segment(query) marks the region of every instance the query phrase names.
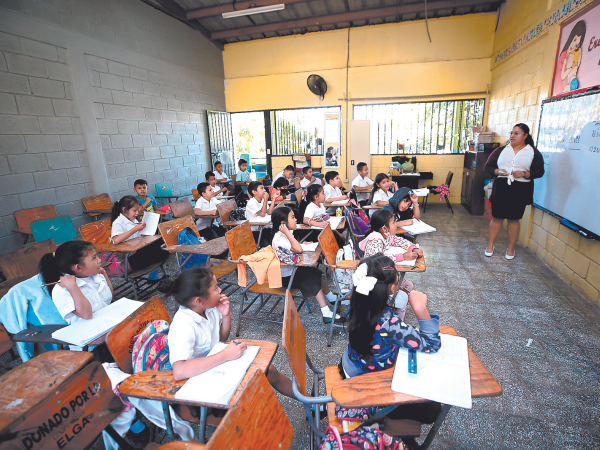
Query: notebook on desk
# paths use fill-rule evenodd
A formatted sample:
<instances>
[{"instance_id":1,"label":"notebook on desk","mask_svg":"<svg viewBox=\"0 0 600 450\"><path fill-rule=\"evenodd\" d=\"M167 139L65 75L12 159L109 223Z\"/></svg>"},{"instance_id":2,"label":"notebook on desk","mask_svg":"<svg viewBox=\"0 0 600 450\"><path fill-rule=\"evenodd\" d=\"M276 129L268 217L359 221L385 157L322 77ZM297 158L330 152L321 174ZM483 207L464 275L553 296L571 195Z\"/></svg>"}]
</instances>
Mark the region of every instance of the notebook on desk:
<instances>
[{"instance_id":1,"label":"notebook on desk","mask_svg":"<svg viewBox=\"0 0 600 450\"><path fill-rule=\"evenodd\" d=\"M301 243L302 250L305 252L315 252L319 244L318 242L313 242L311 243Z\"/></svg>"},{"instance_id":2,"label":"notebook on desk","mask_svg":"<svg viewBox=\"0 0 600 450\"><path fill-rule=\"evenodd\" d=\"M189 378L182 388L175 394L175 398L181 400L227 405L231 399L245 375L248 369L256 357L260 349L260 346L248 346L240 358L223 363L206 372L196 376ZM224 350L229 345L219 341L213 348L207 356L211 356Z\"/></svg>"},{"instance_id":3,"label":"notebook on desk","mask_svg":"<svg viewBox=\"0 0 600 450\"><path fill-rule=\"evenodd\" d=\"M392 391L423 398L429 400L470 409L472 405L470 374L467 340L461 337L441 334L441 347L437 353L431 353L417 352L417 374L408 373L408 348L399 348L391 386Z\"/></svg>"},{"instance_id":4,"label":"notebook on desk","mask_svg":"<svg viewBox=\"0 0 600 450\"><path fill-rule=\"evenodd\" d=\"M420 220L416 219L412 219L414 224L410 225L407 225L400 227L409 233L413 235L422 234L437 231L436 228L433 227Z\"/></svg>"},{"instance_id":5,"label":"notebook on desk","mask_svg":"<svg viewBox=\"0 0 600 450\"><path fill-rule=\"evenodd\" d=\"M335 216L337 217L330 217L328 220L330 224L332 230L336 230L337 228L340 224L343 219L343 217L339 217ZM315 226L311 226L312 229L322 230L324 228Z\"/></svg>"},{"instance_id":6,"label":"notebook on desk","mask_svg":"<svg viewBox=\"0 0 600 450\"><path fill-rule=\"evenodd\" d=\"M115 327L145 303L142 302L123 298L95 312L90 320L79 320L67 326L52 333L52 338L74 345L82 347L108 332Z\"/></svg>"},{"instance_id":7,"label":"notebook on desk","mask_svg":"<svg viewBox=\"0 0 600 450\"><path fill-rule=\"evenodd\" d=\"M271 221L271 215L267 214L264 215L266 216L257 216L249 220L250 223L270 223Z\"/></svg>"}]
</instances>

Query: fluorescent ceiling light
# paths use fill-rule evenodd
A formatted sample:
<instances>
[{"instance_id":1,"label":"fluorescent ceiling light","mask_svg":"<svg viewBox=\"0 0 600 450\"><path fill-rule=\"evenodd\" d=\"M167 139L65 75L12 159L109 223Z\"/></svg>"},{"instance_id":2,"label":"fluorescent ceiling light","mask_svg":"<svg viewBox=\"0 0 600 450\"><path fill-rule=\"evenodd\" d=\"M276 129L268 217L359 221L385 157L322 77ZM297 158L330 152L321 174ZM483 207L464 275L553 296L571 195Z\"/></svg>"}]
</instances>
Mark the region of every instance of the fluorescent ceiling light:
<instances>
[{"instance_id":1,"label":"fluorescent ceiling light","mask_svg":"<svg viewBox=\"0 0 600 450\"><path fill-rule=\"evenodd\" d=\"M277 11L285 9L285 4L278 4L274 5L260 7L256 7L250 8L243 10L224 13L221 16L225 19L263 13Z\"/></svg>"}]
</instances>

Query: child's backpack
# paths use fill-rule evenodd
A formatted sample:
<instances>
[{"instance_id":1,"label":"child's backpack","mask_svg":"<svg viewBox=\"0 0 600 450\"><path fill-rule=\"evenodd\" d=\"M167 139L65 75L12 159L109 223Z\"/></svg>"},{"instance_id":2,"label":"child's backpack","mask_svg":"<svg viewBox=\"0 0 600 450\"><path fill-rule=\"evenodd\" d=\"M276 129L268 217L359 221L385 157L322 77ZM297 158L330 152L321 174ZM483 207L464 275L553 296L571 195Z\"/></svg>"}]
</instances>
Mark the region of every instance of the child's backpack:
<instances>
[{"instance_id":1,"label":"child's backpack","mask_svg":"<svg viewBox=\"0 0 600 450\"><path fill-rule=\"evenodd\" d=\"M326 430L318 450L403 450L408 449L400 438L390 436L377 429L364 426L340 435L337 428L329 426Z\"/></svg>"},{"instance_id":2,"label":"child's backpack","mask_svg":"<svg viewBox=\"0 0 600 450\"><path fill-rule=\"evenodd\" d=\"M355 235L364 236L367 231L369 227L368 221L366 222L357 214L350 209L346 209L346 219L349 224L351 232Z\"/></svg>"},{"instance_id":3,"label":"child's backpack","mask_svg":"<svg viewBox=\"0 0 600 450\"><path fill-rule=\"evenodd\" d=\"M163 320L154 320L148 324L136 338L133 349L132 357L133 369L133 373L149 370L157 370L170 371L172 369L169 358L168 335L170 324Z\"/></svg>"},{"instance_id":4,"label":"child's backpack","mask_svg":"<svg viewBox=\"0 0 600 450\"><path fill-rule=\"evenodd\" d=\"M201 243L196 234L190 227L186 227L178 233L178 245L198 245ZM191 254L191 256L185 263L181 268L184 269L206 265L209 259L208 255L195 254ZM190 254L185 253L181 253L182 262L186 260ZM178 257L180 256L176 255Z\"/></svg>"},{"instance_id":5,"label":"child's backpack","mask_svg":"<svg viewBox=\"0 0 600 450\"><path fill-rule=\"evenodd\" d=\"M367 223L367 229L370 222L369 218L367 216L355 197L353 198L351 197L348 204L350 205L353 210L354 214L358 216L366 225Z\"/></svg>"},{"instance_id":6,"label":"child's backpack","mask_svg":"<svg viewBox=\"0 0 600 450\"><path fill-rule=\"evenodd\" d=\"M243 208L237 208L239 209L235 209L230 212L228 217L228 221L233 221L246 220L245 213L245 209Z\"/></svg>"},{"instance_id":7,"label":"child's backpack","mask_svg":"<svg viewBox=\"0 0 600 450\"><path fill-rule=\"evenodd\" d=\"M123 277L126 271L125 268L125 262L119 259L117 252L98 252L97 256L102 262L106 262L110 263L106 266L104 268L107 274L108 275L114 277Z\"/></svg>"},{"instance_id":8,"label":"child's backpack","mask_svg":"<svg viewBox=\"0 0 600 450\"><path fill-rule=\"evenodd\" d=\"M352 275L354 271L347 269L335 269L335 275L337 278L340 289L342 294L345 294L351 291L353 287L353 282ZM350 242L342 248L339 249L336 255L336 262L344 260L355 260L355 255L353 246L352 241L348 241Z\"/></svg>"}]
</instances>

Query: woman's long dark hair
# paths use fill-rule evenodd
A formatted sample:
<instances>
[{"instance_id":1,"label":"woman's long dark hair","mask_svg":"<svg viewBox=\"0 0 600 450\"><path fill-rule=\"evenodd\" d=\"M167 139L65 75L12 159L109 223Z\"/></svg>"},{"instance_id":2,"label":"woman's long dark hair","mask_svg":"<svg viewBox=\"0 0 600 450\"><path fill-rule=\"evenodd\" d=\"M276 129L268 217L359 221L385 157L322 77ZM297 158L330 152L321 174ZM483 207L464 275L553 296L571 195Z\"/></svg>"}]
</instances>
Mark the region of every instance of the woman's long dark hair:
<instances>
[{"instance_id":1,"label":"woman's long dark hair","mask_svg":"<svg viewBox=\"0 0 600 450\"><path fill-rule=\"evenodd\" d=\"M161 292L173 295L178 304L185 306L188 305L193 298L198 297L204 299L208 297L208 291L214 275L210 267L205 266L201 266L183 270L176 278L165 278L158 283L157 289Z\"/></svg>"},{"instance_id":2,"label":"woman's long dark hair","mask_svg":"<svg viewBox=\"0 0 600 450\"><path fill-rule=\"evenodd\" d=\"M54 253L48 253L42 256L39 265L39 269L45 284L58 282L63 274L67 274L74 275L72 267L82 262L85 258L90 250L95 248L91 242L76 240L65 242L58 246ZM55 283L47 287L50 294L55 286Z\"/></svg>"},{"instance_id":3,"label":"woman's long dark hair","mask_svg":"<svg viewBox=\"0 0 600 450\"><path fill-rule=\"evenodd\" d=\"M581 38L578 47L578 49L582 47L585 38L586 30L586 25L584 21L580 20L572 29L568 39L566 41L561 53L567 51L571 43L575 36L580 36Z\"/></svg>"},{"instance_id":4,"label":"woman's long dark hair","mask_svg":"<svg viewBox=\"0 0 600 450\"><path fill-rule=\"evenodd\" d=\"M306 193L306 200L303 199L300 203L299 208L298 221L303 222L304 215L308 204L314 202L316 197L323 189L322 185L313 184L308 186Z\"/></svg>"},{"instance_id":5,"label":"woman's long dark hair","mask_svg":"<svg viewBox=\"0 0 600 450\"><path fill-rule=\"evenodd\" d=\"M373 232L377 232L381 233L381 229L385 226L385 227L389 227L390 221L394 219L394 215L391 210L385 209L380 209L375 211L371 217L370 221L370 225L369 229L365 232L365 237Z\"/></svg>"},{"instance_id":6,"label":"woman's long dark hair","mask_svg":"<svg viewBox=\"0 0 600 450\"><path fill-rule=\"evenodd\" d=\"M287 227L287 223L289 216L289 214L292 210L288 207L282 206L273 210L271 217L273 238L279 230L280 224L285 223Z\"/></svg>"},{"instance_id":7,"label":"woman's long dark hair","mask_svg":"<svg viewBox=\"0 0 600 450\"><path fill-rule=\"evenodd\" d=\"M370 205L372 204L374 196L377 191L381 189L380 184L383 180L388 179L390 179L388 175L384 173L379 173L376 177L374 181L373 187L369 196L368 203Z\"/></svg>"},{"instance_id":8,"label":"woman's long dark hair","mask_svg":"<svg viewBox=\"0 0 600 450\"><path fill-rule=\"evenodd\" d=\"M531 136L529 127L526 124L522 123L518 123L512 128L517 127L519 127L523 132L523 133L527 134L527 138L525 139L525 143L526 145L530 145L533 149L536 149L533 139Z\"/></svg>"},{"instance_id":9,"label":"woman's long dark hair","mask_svg":"<svg viewBox=\"0 0 600 450\"><path fill-rule=\"evenodd\" d=\"M359 294L354 287L350 301L349 319L348 324L350 346L359 356L364 357L372 355L371 343L375 332L375 328L385 309L388 305L389 295L389 285L396 283L398 277L394 262L389 257L379 254L361 260L361 264L366 263L368 268L367 275L377 278L377 283L368 295Z\"/></svg>"},{"instance_id":10,"label":"woman's long dark hair","mask_svg":"<svg viewBox=\"0 0 600 450\"><path fill-rule=\"evenodd\" d=\"M138 199L134 196L130 195L126 195L119 200L114 203L111 214L111 223L115 221L124 210L128 210L135 206L139 205Z\"/></svg>"}]
</instances>

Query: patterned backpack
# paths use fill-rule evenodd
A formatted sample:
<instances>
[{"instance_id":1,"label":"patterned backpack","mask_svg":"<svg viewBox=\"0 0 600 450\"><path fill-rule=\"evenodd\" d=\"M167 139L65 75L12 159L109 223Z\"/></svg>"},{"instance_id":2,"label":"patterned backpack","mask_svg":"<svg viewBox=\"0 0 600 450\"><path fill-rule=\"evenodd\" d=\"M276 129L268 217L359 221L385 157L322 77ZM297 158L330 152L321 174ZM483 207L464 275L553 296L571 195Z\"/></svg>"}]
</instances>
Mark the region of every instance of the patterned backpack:
<instances>
[{"instance_id":1,"label":"patterned backpack","mask_svg":"<svg viewBox=\"0 0 600 450\"><path fill-rule=\"evenodd\" d=\"M133 349L132 357L133 369L133 373L149 370L159 370L170 371L172 368L169 359L168 337L169 327L169 323L163 320L154 320L148 324L140 334L136 338Z\"/></svg>"},{"instance_id":2,"label":"patterned backpack","mask_svg":"<svg viewBox=\"0 0 600 450\"><path fill-rule=\"evenodd\" d=\"M404 450L408 449L400 438L390 436L377 429L364 426L340 435L337 428L329 426L326 431L318 450Z\"/></svg>"},{"instance_id":3,"label":"patterned backpack","mask_svg":"<svg viewBox=\"0 0 600 450\"><path fill-rule=\"evenodd\" d=\"M181 268L184 269L202 266L206 265L209 259L209 255L181 253L181 256L176 254L176 257L180 257L182 262L183 261L187 260ZM198 245L201 243L196 234L190 227L186 227L178 233L178 245Z\"/></svg>"}]
</instances>

